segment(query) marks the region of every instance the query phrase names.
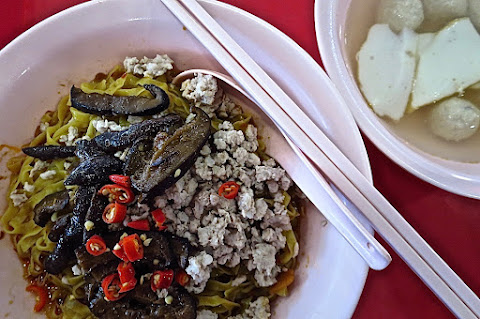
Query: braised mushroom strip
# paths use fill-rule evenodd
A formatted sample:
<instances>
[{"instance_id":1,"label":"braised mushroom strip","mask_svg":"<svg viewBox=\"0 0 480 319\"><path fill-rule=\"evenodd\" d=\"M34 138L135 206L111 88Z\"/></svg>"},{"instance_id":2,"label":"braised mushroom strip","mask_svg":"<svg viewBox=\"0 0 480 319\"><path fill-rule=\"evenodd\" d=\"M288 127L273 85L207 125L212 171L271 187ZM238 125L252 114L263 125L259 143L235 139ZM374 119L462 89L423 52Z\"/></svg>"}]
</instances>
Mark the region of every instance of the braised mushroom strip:
<instances>
[{"instance_id":1,"label":"braised mushroom strip","mask_svg":"<svg viewBox=\"0 0 480 319\"><path fill-rule=\"evenodd\" d=\"M53 214L55 213L65 215L61 213L65 213L72 210L69 204L70 198L67 189L59 192L48 195L34 207L34 220L36 224L42 227L46 226L47 222L51 220Z\"/></svg>"},{"instance_id":2,"label":"braised mushroom strip","mask_svg":"<svg viewBox=\"0 0 480 319\"><path fill-rule=\"evenodd\" d=\"M125 169L126 174L132 176L132 184L134 188L141 192L146 193L152 192L157 193L162 191L172 185L177 181L190 169L210 134L210 119L204 111L196 107L191 110L194 116L193 120L185 125L170 136L161 132L156 137L153 141L146 139L139 139L130 150L126 164Z\"/></svg>"},{"instance_id":3,"label":"braised mushroom strip","mask_svg":"<svg viewBox=\"0 0 480 319\"><path fill-rule=\"evenodd\" d=\"M80 89L72 86L70 93L72 104L73 107L87 113L91 113L101 115L151 115L156 114L168 108L169 104L169 98L166 92L159 87L151 84L142 86L151 93L154 98L139 97L133 96L116 96L105 94L101 94L93 93L89 94L85 93Z\"/></svg>"}]
</instances>

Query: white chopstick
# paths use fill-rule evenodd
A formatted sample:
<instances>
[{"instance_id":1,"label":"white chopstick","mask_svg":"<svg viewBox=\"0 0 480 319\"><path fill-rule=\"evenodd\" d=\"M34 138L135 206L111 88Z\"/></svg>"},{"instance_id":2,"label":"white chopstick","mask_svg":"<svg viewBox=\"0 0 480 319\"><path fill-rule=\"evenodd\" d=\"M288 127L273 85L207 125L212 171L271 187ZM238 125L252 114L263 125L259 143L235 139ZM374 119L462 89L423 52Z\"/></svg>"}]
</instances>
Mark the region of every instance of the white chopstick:
<instances>
[{"instance_id":1,"label":"white chopstick","mask_svg":"<svg viewBox=\"0 0 480 319\"><path fill-rule=\"evenodd\" d=\"M480 300L403 218L323 133L238 45L228 35L195 0L184 0L183 4L187 5L190 11L198 20L194 19L178 0L161 0L211 53L257 102L271 119L288 134L291 139L354 204L361 210L377 231L458 318L477 318L480 314ZM223 44L218 44L216 37Z\"/></svg>"},{"instance_id":2,"label":"white chopstick","mask_svg":"<svg viewBox=\"0 0 480 319\"><path fill-rule=\"evenodd\" d=\"M334 203L341 212L320 210L327 219L362 257L373 270L383 270L389 265L392 259L390 255L386 250L366 229L347 207L342 201L333 188L323 177L296 145L289 139L285 132L281 131L285 138L298 157L302 159L303 163L312 174L315 180L314 182L310 182L306 188L303 188L302 185L297 185L307 196L314 205L320 209L322 206L323 199L315 198L315 189L319 188L324 189ZM312 196L308 195L311 191Z\"/></svg>"}]
</instances>

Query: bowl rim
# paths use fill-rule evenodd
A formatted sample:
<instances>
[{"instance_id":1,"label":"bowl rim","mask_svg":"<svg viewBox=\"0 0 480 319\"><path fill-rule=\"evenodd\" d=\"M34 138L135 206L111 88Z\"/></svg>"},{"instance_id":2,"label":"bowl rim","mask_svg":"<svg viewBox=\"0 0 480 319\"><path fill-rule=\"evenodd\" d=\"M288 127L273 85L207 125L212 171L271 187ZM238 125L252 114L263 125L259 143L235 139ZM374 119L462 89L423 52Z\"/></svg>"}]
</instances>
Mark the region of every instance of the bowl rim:
<instances>
[{"instance_id":1,"label":"bowl rim","mask_svg":"<svg viewBox=\"0 0 480 319\"><path fill-rule=\"evenodd\" d=\"M339 13L340 5L344 6L345 1L340 4L340 0L316 0L314 10L316 38L323 64L329 76L343 96L357 123L361 130L372 142L378 148L394 162L419 178L433 185L453 193L471 198L480 199L480 163L466 163L446 160L429 154L405 142L388 130L377 115L371 109L365 101L343 59L344 53L342 49L345 19L346 20L345 10ZM352 0L346 0L348 7Z\"/></svg>"}]
</instances>

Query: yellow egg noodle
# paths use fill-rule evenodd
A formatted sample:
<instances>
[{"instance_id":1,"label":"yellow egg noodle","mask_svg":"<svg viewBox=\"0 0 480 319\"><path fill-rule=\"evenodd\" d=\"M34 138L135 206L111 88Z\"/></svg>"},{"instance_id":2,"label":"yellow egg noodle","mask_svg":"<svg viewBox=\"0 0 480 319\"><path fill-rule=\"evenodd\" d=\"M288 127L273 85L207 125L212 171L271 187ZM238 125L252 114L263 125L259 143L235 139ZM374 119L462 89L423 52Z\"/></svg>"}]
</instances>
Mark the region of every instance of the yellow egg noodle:
<instances>
[{"instance_id":1,"label":"yellow egg noodle","mask_svg":"<svg viewBox=\"0 0 480 319\"><path fill-rule=\"evenodd\" d=\"M11 235L14 248L25 266L25 272L27 279L49 288L51 303L46 306L45 313L48 318L95 318L87 306L79 302L85 295L84 288L85 282L82 275L75 276L68 267L59 275L50 275L43 270L43 258L55 248L56 244L47 238L52 225L50 221L45 228L36 225L33 219L33 209L45 196L65 189L63 182L68 175L70 166L74 167L79 161L75 159L57 159L44 162L29 156L21 155L10 159L7 165L12 174L7 196L8 206L0 220L1 227L6 233ZM248 307L249 302L259 296L267 296L272 300L276 295L286 296L287 286L294 278L287 282L280 280L274 287L262 288L257 286L253 277L243 265L232 268L219 267L214 270L205 290L197 296L199 309L209 309L219 314L220 319L239 313ZM167 82L166 74L155 78L139 77L125 73L123 66L116 66L106 75L99 74L93 81L81 84L81 89L86 93L95 93L125 96L150 96L149 92L139 85L153 84L163 89L169 95L170 101L168 112L174 112L185 118L189 113L189 104L182 97L178 88ZM78 137L93 138L98 134L91 120L101 119L98 115L87 114L70 107L69 97L65 96L60 101L55 111L47 111L41 119L41 125L36 131L33 139L27 146L46 145L60 145L61 135L68 135L70 126L78 131ZM284 268L295 269L297 259L293 257L297 241L298 217L301 213L302 206L297 195L285 193L284 205L287 209L294 230L284 231L287 241L286 247L277 255L277 262ZM251 120L250 116L242 114L230 119L236 129L244 129ZM12 192L26 195L24 204L15 206L10 196ZM257 154L263 159L268 159L264 144L260 139ZM248 281L233 287L232 282L239 275L247 275ZM49 179L40 178L40 174L48 170L56 173ZM120 125L129 125L125 116L113 118ZM222 120L216 118L211 120L213 128L217 129ZM273 200L266 199L267 203L273 207ZM35 187L24 187L31 185Z\"/></svg>"}]
</instances>

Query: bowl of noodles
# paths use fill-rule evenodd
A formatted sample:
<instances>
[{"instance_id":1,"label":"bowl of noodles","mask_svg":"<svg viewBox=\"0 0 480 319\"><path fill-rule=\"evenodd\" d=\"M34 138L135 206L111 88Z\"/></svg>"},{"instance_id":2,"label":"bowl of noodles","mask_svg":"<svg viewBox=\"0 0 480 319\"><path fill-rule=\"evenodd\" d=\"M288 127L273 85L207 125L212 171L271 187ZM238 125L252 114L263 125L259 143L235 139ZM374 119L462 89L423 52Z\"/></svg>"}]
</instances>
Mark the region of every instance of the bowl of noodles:
<instances>
[{"instance_id":1,"label":"bowl of noodles","mask_svg":"<svg viewBox=\"0 0 480 319\"><path fill-rule=\"evenodd\" d=\"M479 199L480 173L480 154L477 147L479 140L478 124L479 116L477 87L479 59L464 52L476 52L470 45L480 45L478 4L474 1L462 0L443 1L413 0L403 1L391 0L339 1L317 1L316 6L316 30L318 43L326 70L346 100L360 128L378 148L399 165L418 177L436 186L457 194Z\"/></svg>"},{"instance_id":2,"label":"bowl of noodles","mask_svg":"<svg viewBox=\"0 0 480 319\"><path fill-rule=\"evenodd\" d=\"M159 1L121 1L94 1L71 8L42 22L15 40L0 52L0 65L5 74L2 83L1 106L8 109L9 118L2 119L2 149L6 163L2 188L4 198L1 222L2 231L8 234L1 242L2 311L16 317L45 316L49 318L117 318L121 312L125 316L187 318L257 318L348 317L352 315L364 285L368 267L343 238L304 197L293 181L309 173L271 122L252 102L225 95L213 80L200 74L179 86L170 82L180 70L203 68L224 72L221 67ZM290 39L266 23L228 5L206 0L203 5L278 82L342 149L365 175L370 177L366 153L358 131L344 103L318 65ZM92 111L87 99L101 99L120 104L126 99L148 104L161 96L168 101L159 110L128 113ZM297 61L296 67L280 67L285 56ZM246 27L256 29L255 35L247 38L240 36ZM267 48L261 43L267 36L275 44ZM330 200L320 189L318 195ZM113 14L116 20L104 19Z\"/></svg>"}]
</instances>

